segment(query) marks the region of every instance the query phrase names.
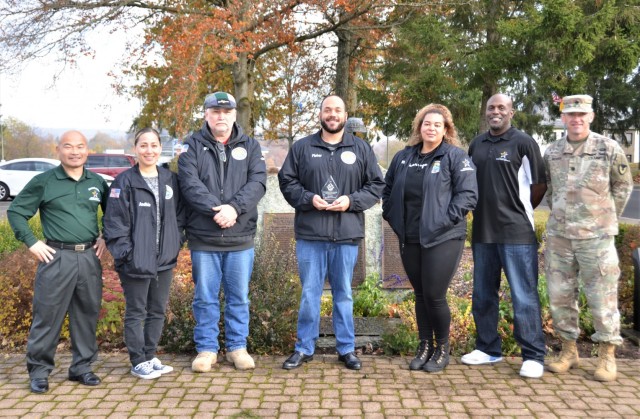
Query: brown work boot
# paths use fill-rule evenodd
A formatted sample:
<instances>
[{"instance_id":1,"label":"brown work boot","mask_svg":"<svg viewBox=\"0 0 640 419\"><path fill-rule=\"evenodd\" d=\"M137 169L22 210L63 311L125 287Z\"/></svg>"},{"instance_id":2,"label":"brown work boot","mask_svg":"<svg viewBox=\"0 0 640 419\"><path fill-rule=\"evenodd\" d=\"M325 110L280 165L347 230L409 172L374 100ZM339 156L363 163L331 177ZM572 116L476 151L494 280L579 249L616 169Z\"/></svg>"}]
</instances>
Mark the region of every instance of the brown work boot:
<instances>
[{"instance_id":1,"label":"brown work boot","mask_svg":"<svg viewBox=\"0 0 640 419\"><path fill-rule=\"evenodd\" d=\"M595 381L615 381L617 374L617 369L615 357L615 345L600 341L598 351L598 365L594 374Z\"/></svg>"},{"instance_id":2,"label":"brown work boot","mask_svg":"<svg viewBox=\"0 0 640 419\"><path fill-rule=\"evenodd\" d=\"M579 366L579 357L575 340L562 340L562 349L559 355L551 363L547 365L547 370L556 373L562 373L566 372L570 369Z\"/></svg>"}]
</instances>

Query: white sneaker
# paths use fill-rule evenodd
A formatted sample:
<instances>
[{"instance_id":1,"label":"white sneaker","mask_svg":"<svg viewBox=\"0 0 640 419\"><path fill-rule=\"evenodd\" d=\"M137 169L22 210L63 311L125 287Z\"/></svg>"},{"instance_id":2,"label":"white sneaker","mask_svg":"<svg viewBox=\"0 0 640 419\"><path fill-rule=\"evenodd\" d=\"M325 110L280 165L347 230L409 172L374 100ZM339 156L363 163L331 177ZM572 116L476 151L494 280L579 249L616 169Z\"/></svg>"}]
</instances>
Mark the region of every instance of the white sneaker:
<instances>
[{"instance_id":1,"label":"white sneaker","mask_svg":"<svg viewBox=\"0 0 640 419\"><path fill-rule=\"evenodd\" d=\"M499 356L498 357L489 355L481 351L476 349L470 353L465 355L461 357L461 362L468 365L474 365L491 364L496 363L502 361L503 357Z\"/></svg>"},{"instance_id":2,"label":"white sneaker","mask_svg":"<svg viewBox=\"0 0 640 419\"><path fill-rule=\"evenodd\" d=\"M153 379L158 378L162 375L159 371L155 370L151 361L145 361L131 368L131 374L139 378L146 379Z\"/></svg>"},{"instance_id":3,"label":"white sneaker","mask_svg":"<svg viewBox=\"0 0 640 419\"><path fill-rule=\"evenodd\" d=\"M151 362L154 369L155 370L160 372L160 374L164 374L172 372L175 369L171 366L162 364L162 362L156 357L154 357L150 362Z\"/></svg>"},{"instance_id":4,"label":"white sneaker","mask_svg":"<svg viewBox=\"0 0 640 419\"><path fill-rule=\"evenodd\" d=\"M519 373L521 377L532 378L540 378L543 376L544 368L543 364L533 360L527 360L523 362L523 363Z\"/></svg>"}]
</instances>

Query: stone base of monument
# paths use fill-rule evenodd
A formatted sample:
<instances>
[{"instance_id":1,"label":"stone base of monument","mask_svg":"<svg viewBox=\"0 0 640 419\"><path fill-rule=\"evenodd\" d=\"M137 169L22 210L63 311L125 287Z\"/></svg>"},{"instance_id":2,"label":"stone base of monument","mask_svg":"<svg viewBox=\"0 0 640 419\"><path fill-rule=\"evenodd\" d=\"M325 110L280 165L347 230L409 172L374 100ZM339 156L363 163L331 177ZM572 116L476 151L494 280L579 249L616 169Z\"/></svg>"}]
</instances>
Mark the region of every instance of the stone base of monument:
<instances>
[{"instance_id":1,"label":"stone base of monument","mask_svg":"<svg viewBox=\"0 0 640 419\"><path fill-rule=\"evenodd\" d=\"M402 321L398 318L370 317L355 317L354 322L355 336L356 334L355 344L356 348L369 345L375 347L379 347L382 340L382 335L395 329ZM331 317L321 317L320 322L320 336L316 344L317 348L328 348L335 347L335 338L332 319Z\"/></svg>"}]
</instances>

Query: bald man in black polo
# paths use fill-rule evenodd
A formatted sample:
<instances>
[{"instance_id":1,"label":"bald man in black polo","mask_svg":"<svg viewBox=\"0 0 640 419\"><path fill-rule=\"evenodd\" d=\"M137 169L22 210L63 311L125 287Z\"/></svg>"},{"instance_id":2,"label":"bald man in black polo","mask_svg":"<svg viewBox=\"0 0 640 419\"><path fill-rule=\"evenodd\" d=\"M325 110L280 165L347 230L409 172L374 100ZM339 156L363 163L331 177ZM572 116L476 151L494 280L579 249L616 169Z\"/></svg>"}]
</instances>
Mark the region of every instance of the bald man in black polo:
<instances>
[{"instance_id":1,"label":"bald man in black polo","mask_svg":"<svg viewBox=\"0 0 640 419\"><path fill-rule=\"evenodd\" d=\"M14 200L7 213L8 219L17 239L23 242L39 261L34 285L33 308L33 318L27 345L27 366L30 378L30 390L35 393L44 393L49 390L48 377L54 367L54 356L65 315L69 313L69 328L71 340L72 361L69 370L69 379L92 387L102 382L91 370L91 364L97 357L96 327L102 299L102 271L99 259L106 249L104 241L99 236L97 213L99 205L104 210L106 203L108 187L103 178L84 168L88 153L87 140L79 131L70 131L63 134L56 148L61 165L34 177ZM39 211L46 242L38 240L30 229L27 221Z\"/></svg>"}]
</instances>

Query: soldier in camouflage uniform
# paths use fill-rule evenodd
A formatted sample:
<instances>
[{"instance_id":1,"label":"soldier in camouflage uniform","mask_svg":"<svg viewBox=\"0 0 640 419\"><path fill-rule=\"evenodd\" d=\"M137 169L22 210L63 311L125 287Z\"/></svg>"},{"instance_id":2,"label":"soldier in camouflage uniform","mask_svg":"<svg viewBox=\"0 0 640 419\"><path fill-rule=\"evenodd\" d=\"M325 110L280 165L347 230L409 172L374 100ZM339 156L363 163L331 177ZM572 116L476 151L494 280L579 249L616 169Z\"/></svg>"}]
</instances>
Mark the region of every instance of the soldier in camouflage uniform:
<instances>
[{"instance_id":1,"label":"soldier in camouflage uniform","mask_svg":"<svg viewBox=\"0 0 640 419\"><path fill-rule=\"evenodd\" d=\"M616 377L615 346L623 343L620 334L620 317L617 304L617 291L620 272L618 256L614 244L614 237L618 232L618 219L631 193L633 185L628 163L623 151L616 141L590 131L590 125L593 120L592 98L587 95L576 95L563 98L562 120L567 130L566 136L549 146L544 157L548 185L547 198L551 212L547 225L547 243L545 258L547 282L554 328L562 341L562 353L546 367L553 372L565 372L579 364L576 341L579 335L578 316L578 276L581 280L592 316L595 330L592 340L599 343L599 360L594 379L601 381L613 381Z\"/></svg>"}]
</instances>

